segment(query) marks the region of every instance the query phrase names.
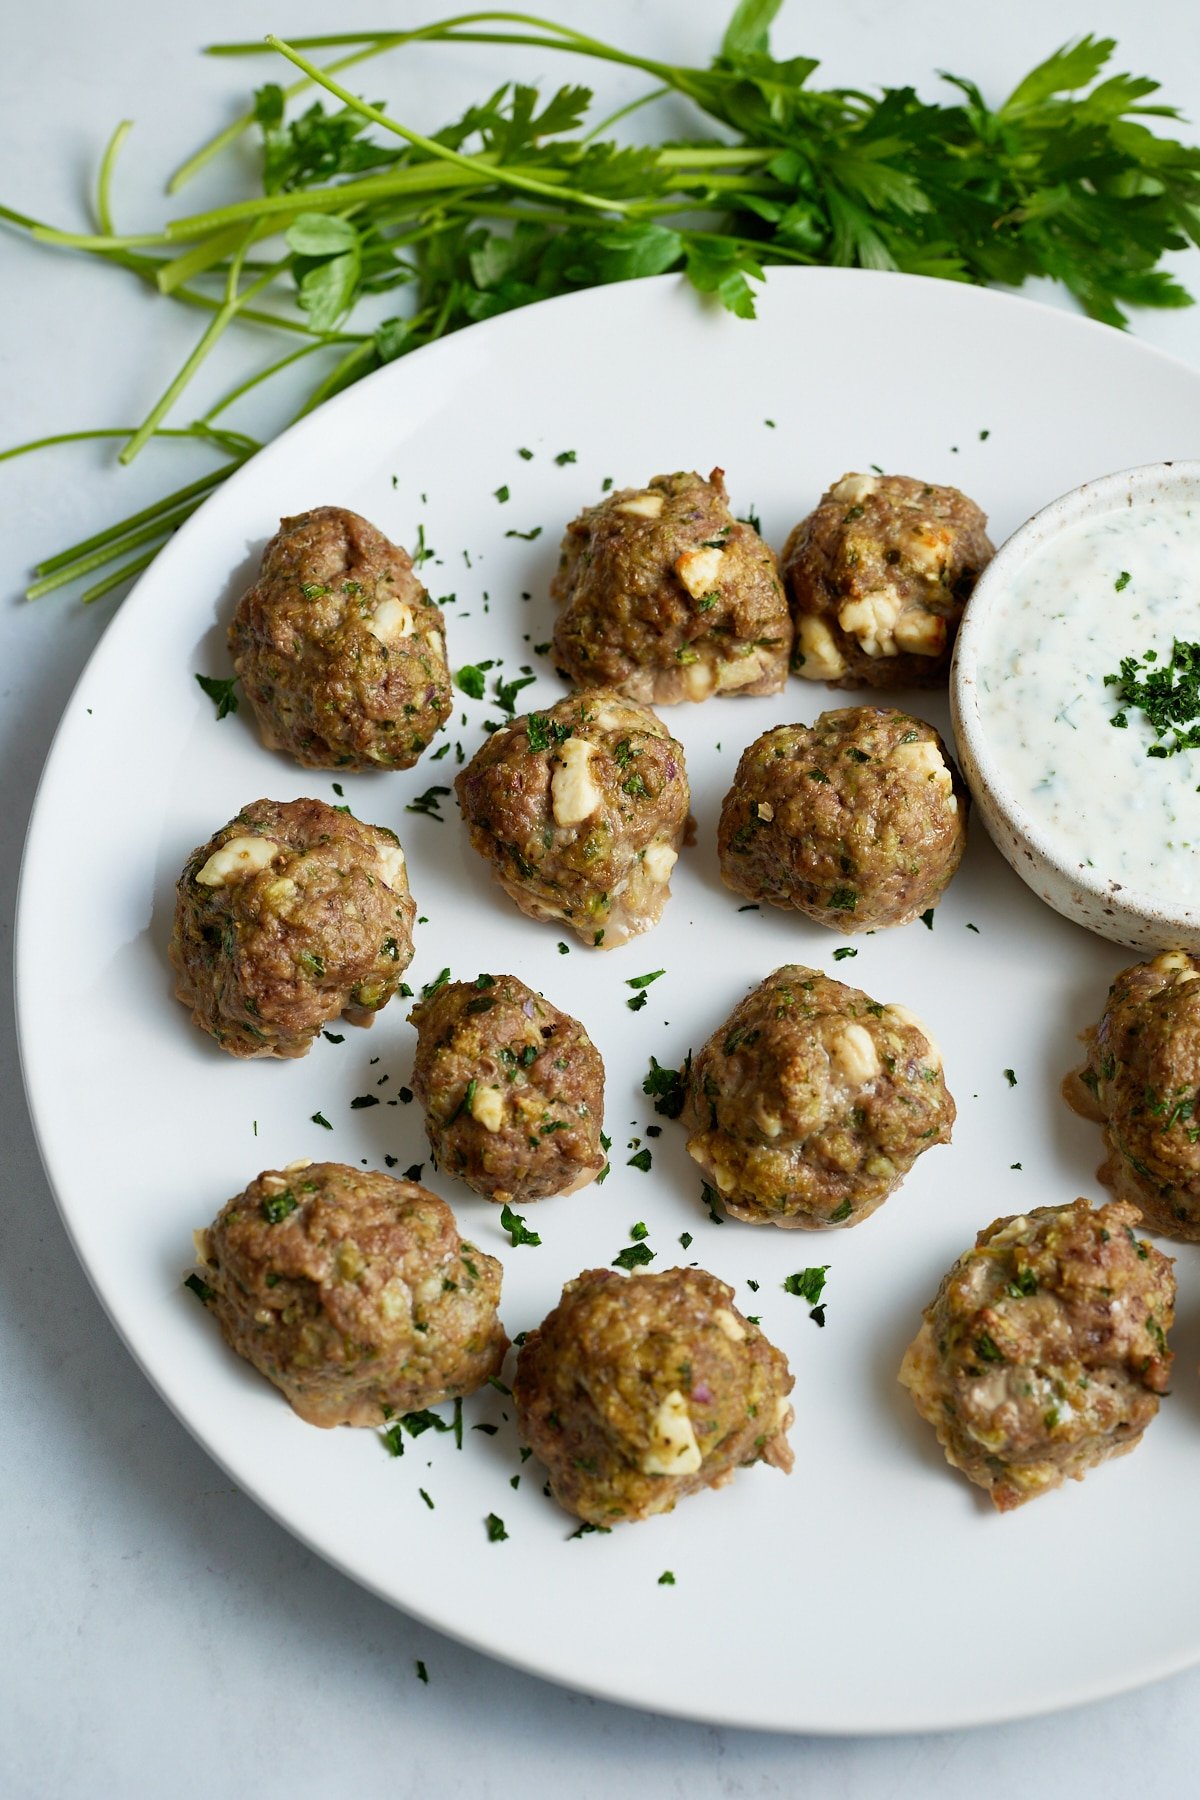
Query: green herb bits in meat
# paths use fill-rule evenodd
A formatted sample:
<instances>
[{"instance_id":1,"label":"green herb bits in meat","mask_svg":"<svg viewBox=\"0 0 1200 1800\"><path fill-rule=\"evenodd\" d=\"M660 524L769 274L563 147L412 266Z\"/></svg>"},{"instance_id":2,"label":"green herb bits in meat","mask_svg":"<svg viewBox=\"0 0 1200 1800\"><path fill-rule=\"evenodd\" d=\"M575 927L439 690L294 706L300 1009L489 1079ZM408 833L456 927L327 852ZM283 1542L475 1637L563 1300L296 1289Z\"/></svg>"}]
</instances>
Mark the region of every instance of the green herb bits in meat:
<instances>
[{"instance_id":1,"label":"green herb bits in meat","mask_svg":"<svg viewBox=\"0 0 1200 1800\"><path fill-rule=\"evenodd\" d=\"M688 1131L688 1150L733 1218L808 1230L857 1226L883 1203L925 1149L950 1140L956 1107L945 1086L939 1052L926 1028L904 1006L878 1004L865 993L802 965L780 967L739 1004L691 1062L681 1120Z\"/></svg>"},{"instance_id":2,"label":"green herb bits in meat","mask_svg":"<svg viewBox=\"0 0 1200 1800\"><path fill-rule=\"evenodd\" d=\"M788 1396L794 1383L785 1357L734 1304L733 1289L704 1270L675 1268L658 1273L621 1274L611 1269L591 1269L565 1285L560 1302L521 1347L513 1389L520 1432L548 1472L551 1491L561 1506L585 1522L602 1528L670 1511L680 1499L703 1488L727 1485L739 1467L762 1461L788 1473L794 1460L786 1435L794 1416Z\"/></svg>"},{"instance_id":3,"label":"green herb bits in meat","mask_svg":"<svg viewBox=\"0 0 1200 1800\"><path fill-rule=\"evenodd\" d=\"M1064 1207L1048 1206L991 1223L950 1269L903 1360L899 1377L922 1417L934 1426L948 1461L988 1493L997 1510L1008 1511L1136 1446L1168 1387L1172 1356L1165 1339L1173 1321L1175 1283L1170 1260L1135 1233L1141 1214L1125 1201L1094 1208L1080 1198Z\"/></svg>"},{"instance_id":4,"label":"green herb bits in meat","mask_svg":"<svg viewBox=\"0 0 1200 1800\"><path fill-rule=\"evenodd\" d=\"M815 511L793 529L784 548L783 566L795 623L794 667L801 677L844 688L946 685L955 633L974 584L993 553L982 510L958 490L899 475L847 473L823 495Z\"/></svg>"},{"instance_id":5,"label":"green herb bits in meat","mask_svg":"<svg viewBox=\"0 0 1200 1800\"><path fill-rule=\"evenodd\" d=\"M1185 951L1169 951L1123 970L1113 981L1099 1025L1087 1034L1088 1050L1086 1065L1064 1083L1064 1095L1075 1109L1103 1126L1106 1159L1097 1174L1114 1195L1139 1207L1149 1229L1183 1241L1200 1241L1200 959Z\"/></svg>"},{"instance_id":6,"label":"green herb bits in meat","mask_svg":"<svg viewBox=\"0 0 1200 1800\"><path fill-rule=\"evenodd\" d=\"M365 519L340 507L323 507L285 520L266 548L258 578L241 598L229 630L229 650L267 748L284 750L306 767L346 769L404 769L416 763L453 708L443 616L415 575L410 556Z\"/></svg>"},{"instance_id":7,"label":"green herb bits in meat","mask_svg":"<svg viewBox=\"0 0 1200 1800\"><path fill-rule=\"evenodd\" d=\"M618 490L580 514L567 530L551 592L564 606L553 639L556 662L578 685L606 685L634 700L661 704L703 700L714 694L764 695L781 691L787 675L792 628L776 557L752 526L735 518L728 506L722 470L714 468L708 480L689 472L655 476L645 487Z\"/></svg>"},{"instance_id":8,"label":"green herb bits in meat","mask_svg":"<svg viewBox=\"0 0 1200 1800\"><path fill-rule=\"evenodd\" d=\"M924 721L892 709L863 707L824 712L812 726L782 724L762 735L743 754L720 816L719 849L722 878L737 894L799 912L841 934L905 924L935 906L960 863L966 843L968 792L938 732Z\"/></svg>"},{"instance_id":9,"label":"green herb bits in meat","mask_svg":"<svg viewBox=\"0 0 1200 1800\"><path fill-rule=\"evenodd\" d=\"M323 1026L340 1016L366 1026L397 991L413 953L414 903L409 891L404 854L393 831L364 823L316 799L253 802L190 856L180 876L169 954L176 973L176 993L198 1024L228 1053L241 1057L304 1055Z\"/></svg>"},{"instance_id":10,"label":"green herb bits in meat","mask_svg":"<svg viewBox=\"0 0 1200 1800\"><path fill-rule=\"evenodd\" d=\"M456 789L473 846L489 862L500 886L526 915L570 928L587 946L609 950L657 923L669 894L669 880L689 823L689 793L683 749L651 710L609 689L574 694L546 711L522 716L493 734L456 779Z\"/></svg>"},{"instance_id":11,"label":"green herb bits in meat","mask_svg":"<svg viewBox=\"0 0 1200 1800\"><path fill-rule=\"evenodd\" d=\"M509 1343L497 1315L502 1273L500 1264L460 1237L451 1208L417 1183L339 1164L301 1162L261 1174L226 1205L196 1241L213 1310L228 1345L276 1385L302 1420L318 1426L369 1426L470 1393L499 1372Z\"/></svg>"},{"instance_id":12,"label":"green herb bits in meat","mask_svg":"<svg viewBox=\"0 0 1200 1800\"><path fill-rule=\"evenodd\" d=\"M604 1100L604 1067L583 1026L513 976L480 974L475 981L443 984L409 1014L419 1033L411 1086L425 1108L426 1131L439 1168L499 1204L518 1204L574 1191L593 1181L606 1164L600 1141Z\"/></svg>"}]
</instances>

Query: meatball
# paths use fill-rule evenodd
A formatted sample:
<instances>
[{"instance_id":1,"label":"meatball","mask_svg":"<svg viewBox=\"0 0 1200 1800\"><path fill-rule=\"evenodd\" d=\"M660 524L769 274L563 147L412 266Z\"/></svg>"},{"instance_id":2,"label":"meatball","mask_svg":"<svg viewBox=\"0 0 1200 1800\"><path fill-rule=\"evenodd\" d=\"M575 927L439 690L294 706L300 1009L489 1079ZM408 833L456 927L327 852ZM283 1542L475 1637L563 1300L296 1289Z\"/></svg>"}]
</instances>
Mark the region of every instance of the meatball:
<instances>
[{"instance_id":1,"label":"meatball","mask_svg":"<svg viewBox=\"0 0 1200 1800\"><path fill-rule=\"evenodd\" d=\"M548 1470L551 1491L561 1506L586 1522L605 1527L671 1510L679 1499L702 1488L726 1485L739 1467L761 1460L789 1473L794 1457L785 1435L795 1415L787 1398L794 1384L786 1359L733 1304L733 1288L701 1269L674 1269L628 1277L609 1269L588 1270L565 1286L560 1302L520 1349L513 1391L520 1432Z\"/></svg>"},{"instance_id":2,"label":"meatball","mask_svg":"<svg viewBox=\"0 0 1200 1800\"><path fill-rule=\"evenodd\" d=\"M280 530L265 549L259 576L240 601L227 634L234 666L268 749L282 749L308 768L408 768L416 762L453 708L443 616L415 575L410 557L361 516L339 507L323 507L281 521Z\"/></svg>"},{"instance_id":3,"label":"meatball","mask_svg":"<svg viewBox=\"0 0 1200 1800\"><path fill-rule=\"evenodd\" d=\"M817 922L844 933L904 924L936 905L962 858L966 837L968 791L935 728L895 709L863 707L824 712L812 726L781 725L764 734L744 752L722 808L719 833L720 870L727 886L753 900L796 910Z\"/></svg>"},{"instance_id":4,"label":"meatball","mask_svg":"<svg viewBox=\"0 0 1200 1800\"><path fill-rule=\"evenodd\" d=\"M906 477L848 474L826 492L814 512L791 531L782 557L796 628L794 667L802 677L846 688L942 685L946 680L955 633L974 583L994 552L986 533L986 514L959 490Z\"/></svg>"},{"instance_id":5,"label":"meatball","mask_svg":"<svg viewBox=\"0 0 1200 1800\"><path fill-rule=\"evenodd\" d=\"M409 1013L419 1033L411 1086L425 1108L425 1128L439 1167L497 1203L529 1202L581 1188L593 1180L606 1164L599 1140L603 1121L604 1067L583 1026L513 976L480 974L474 982L444 983Z\"/></svg>"},{"instance_id":6,"label":"meatball","mask_svg":"<svg viewBox=\"0 0 1200 1800\"><path fill-rule=\"evenodd\" d=\"M925 1028L905 1007L876 1003L866 994L801 965L780 967L740 1003L690 1064L681 1119L689 1133L688 1152L703 1170L730 1214L747 1222L810 1230L857 1225L881 1205L924 1150L950 1140L956 1107L944 1084L939 1051Z\"/></svg>"},{"instance_id":7,"label":"meatball","mask_svg":"<svg viewBox=\"0 0 1200 1800\"><path fill-rule=\"evenodd\" d=\"M1183 951L1171 951L1122 971L1113 982L1099 1026L1088 1033L1088 1056L1084 1068L1064 1083L1064 1094L1076 1110L1102 1124L1107 1157L1097 1174L1116 1197L1133 1203L1142 1211L1148 1228L1183 1241L1200 1241L1200 960Z\"/></svg>"},{"instance_id":8,"label":"meatball","mask_svg":"<svg viewBox=\"0 0 1200 1800\"><path fill-rule=\"evenodd\" d=\"M315 1426L378 1425L391 1413L406 1414L473 1391L499 1371L509 1344L496 1312L501 1287L502 1265L460 1237L450 1207L418 1184L339 1164L299 1162L260 1175L225 1205L207 1232L196 1234L205 1273L200 1292L214 1311L226 1342L274 1384L301 1418Z\"/></svg>"},{"instance_id":9,"label":"meatball","mask_svg":"<svg viewBox=\"0 0 1200 1800\"><path fill-rule=\"evenodd\" d=\"M920 1414L934 1426L948 1461L989 1493L997 1510L1007 1511L1135 1446L1166 1391L1172 1357L1165 1340L1173 1320L1175 1285L1170 1260L1133 1232L1141 1214L1126 1202L1113 1202L1093 1210L1085 1199L1063 1207L1048 1206L991 1223L948 1272L904 1358L899 1375Z\"/></svg>"},{"instance_id":10,"label":"meatball","mask_svg":"<svg viewBox=\"0 0 1200 1800\"><path fill-rule=\"evenodd\" d=\"M635 700L662 703L703 700L714 693L757 695L781 691L786 679L793 632L775 556L752 526L734 518L728 507L722 469L714 469L706 482L695 472L655 476L645 488L619 490L583 512L568 528L550 593L566 605L553 634L556 662L581 686L604 684Z\"/></svg>"},{"instance_id":11,"label":"meatball","mask_svg":"<svg viewBox=\"0 0 1200 1800\"><path fill-rule=\"evenodd\" d=\"M412 957L415 907L409 891L404 854L393 831L361 822L318 800L255 801L190 855L180 876L169 956L177 974L176 993L198 1024L232 1055L295 1057L305 1055L321 1028L340 1014L356 1025L367 1025L394 994Z\"/></svg>"},{"instance_id":12,"label":"meatball","mask_svg":"<svg viewBox=\"0 0 1200 1800\"><path fill-rule=\"evenodd\" d=\"M608 690L596 690L564 699L544 713L529 713L493 734L456 779L456 790L473 846L489 861L502 888L529 917L566 924L587 945L610 949L656 924L670 892L669 879L689 822L689 794L683 749L650 710Z\"/></svg>"}]
</instances>

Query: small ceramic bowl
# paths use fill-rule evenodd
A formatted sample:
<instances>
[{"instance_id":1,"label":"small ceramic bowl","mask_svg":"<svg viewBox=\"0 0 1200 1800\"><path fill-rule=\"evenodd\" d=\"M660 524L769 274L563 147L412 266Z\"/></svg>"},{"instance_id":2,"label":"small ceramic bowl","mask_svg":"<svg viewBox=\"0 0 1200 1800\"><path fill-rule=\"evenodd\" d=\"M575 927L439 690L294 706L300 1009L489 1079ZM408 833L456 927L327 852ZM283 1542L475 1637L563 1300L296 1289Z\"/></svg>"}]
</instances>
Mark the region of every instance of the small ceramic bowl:
<instances>
[{"instance_id":1,"label":"small ceramic bowl","mask_svg":"<svg viewBox=\"0 0 1200 1800\"><path fill-rule=\"evenodd\" d=\"M1200 460L1148 465L1098 478L1062 495L1036 514L1007 539L977 582L958 634L950 678L951 711L960 765L988 834L1014 870L1040 898L1061 914L1110 941L1139 948L1200 950L1200 890L1194 907L1186 908L1106 876L1102 867L1081 862L1076 848L1026 811L1015 796L1001 747L990 727L988 695L981 681L990 653L987 616L1028 561L1059 536L1091 518L1123 507L1182 501L1200 503Z\"/></svg>"}]
</instances>

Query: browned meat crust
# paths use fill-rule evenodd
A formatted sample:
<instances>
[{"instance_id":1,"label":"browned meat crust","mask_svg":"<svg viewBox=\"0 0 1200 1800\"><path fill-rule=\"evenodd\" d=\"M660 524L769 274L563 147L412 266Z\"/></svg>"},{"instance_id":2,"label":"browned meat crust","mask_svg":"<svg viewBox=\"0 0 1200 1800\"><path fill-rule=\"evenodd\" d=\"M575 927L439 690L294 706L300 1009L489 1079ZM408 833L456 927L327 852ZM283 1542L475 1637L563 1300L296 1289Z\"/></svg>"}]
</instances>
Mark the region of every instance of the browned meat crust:
<instances>
[{"instance_id":1,"label":"browned meat crust","mask_svg":"<svg viewBox=\"0 0 1200 1800\"><path fill-rule=\"evenodd\" d=\"M990 1224L947 1274L899 1371L921 1416L934 1425L948 1461L986 1491L999 1511L1009 1510L1135 1446L1166 1391L1172 1357L1165 1339L1173 1321L1175 1283L1170 1260L1133 1232L1141 1216L1135 1207L1116 1201L1096 1209L1080 1198L1067 1207L1044 1207Z\"/></svg>"},{"instance_id":2,"label":"browned meat crust","mask_svg":"<svg viewBox=\"0 0 1200 1800\"><path fill-rule=\"evenodd\" d=\"M422 1186L336 1163L299 1163L261 1174L223 1207L207 1233L197 1234L213 1309L227 1343L278 1387L301 1418L315 1426L370 1425L471 1392L499 1371L509 1343L496 1313L502 1274L500 1263L460 1238L450 1207Z\"/></svg>"},{"instance_id":3,"label":"browned meat crust","mask_svg":"<svg viewBox=\"0 0 1200 1800\"><path fill-rule=\"evenodd\" d=\"M788 1473L794 1460L786 1435L794 1416L787 1398L794 1384L786 1359L734 1305L732 1288L703 1270L676 1268L627 1278L610 1269L588 1270L566 1285L557 1308L529 1335L520 1352L513 1391L521 1433L549 1472L551 1490L561 1506L583 1520L603 1527L668 1511L685 1495L730 1481L737 1468L762 1460Z\"/></svg>"},{"instance_id":4,"label":"browned meat crust","mask_svg":"<svg viewBox=\"0 0 1200 1800\"><path fill-rule=\"evenodd\" d=\"M863 993L801 965L779 968L741 1003L691 1062L682 1122L689 1131L688 1149L734 1218L808 1230L857 1225L881 1205L924 1151L950 1139L956 1109L943 1080L940 1055L926 1029L903 1006L879 1004Z\"/></svg>"},{"instance_id":5,"label":"browned meat crust","mask_svg":"<svg viewBox=\"0 0 1200 1800\"><path fill-rule=\"evenodd\" d=\"M497 1203L523 1203L578 1189L593 1180L606 1163L600 1144L604 1099L604 1064L581 1024L512 976L480 974L475 981L447 983L417 1005L409 1015L419 1034L411 1086L425 1108L426 1131L439 1167Z\"/></svg>"},{"instance_id":6,"label":"browned meat crust","mask_svg":"<svg viewBox=\"0 0 1200 1800\"><path fill-rule=\"evenodd\" d=\"M1184 951L1171 951L1122 971L1113 982L1100 1024L1088 1034L1088 1056L1083 1068L1064 1082L1064 1093L1072 1107L1103 1125L1106 1159L1097 1174L1116 1196L1139 1207L1149 1228L1182 1241L1200 1241L1200 960Z\"/></svg>"},{"instance_id":7,"label":"browned meat crust","mask_svg":"<svg viewBox=\"0 0 1200 1800\"><path fill-rule=\"evenodd\" d=\"M267 748L284 750L306 767L406 769L417 761L453 708L443 616L413 572L411 557L361 516L339 507L324 507L284 520L265 550L259 576L240 601L229 629L229 651Z\"/></svg>"},{"instance_id":8,"label":"browned meat crust","mask_svg":"<svg viewBox=\"0 0 1200 1800\"><path fill-rule=\"evenodd\" d=\"M583 512L567 529L551 594L566 605L553 634L557 663L579 686L606 685L635 700L661 703L701 700L714 693L752 695L779 692L786 679L792 631L776 558L753 527L734 518L728 506L722 470L714 468L707 482L694 472L655 476L643 489L621 489Z\"/></svg>"},{"instance_id":9,"label":"browned meat crust","mask_svg":"<svg viewBox=\"0 0 1200 1800\"><path fill-rule=\"evenodd\" d=\"M456 779L456 790L473 846L491 865L496 878L523 913L568 926L586 945L610 949L657 923L669 893L669 878L688 824L689 794L683 749L650 710L608 690L592 690L563 700L544 713L529 713L493 734Z\"/></svg>"},{"instance_id":10,"label":"browned meat crust","mask_svg":"<svg viewBox=\"0 0 1200 1800\"><path fill-rule=\"evenodd\" d=\"M983 511L958 490L902 476L847 474L824 494L815 511L793 529L784 548L783 564L796 630L793 666L802 677L845 688L945 685L957 626L976 579L993 554Z\"/></svg>"},{"instance_id":11,"label":"browned meat crust","mask_svg":"<svg viewBox=\"0 0 1200 1800\"><path fill-rule=\"evenodd\" d=\"M888 708L860 707L822 713L813 726L781 725L762 735L743 754L720 816L719 847L722 877L729 888L749 898L796 910L838 932L849 933L906 923L936 905L962 859L966 838L968 792L938 732L924 721Z\"/></svg>"},{"instance_id":12,"label":"browned meat crust","mask_svg":"<svg viewBox=\"0 0 1200 1800\"><path fill-rule=\"evenodd\" d=\"M177 975L176 992L199 1026L233 1056L304 1056L322 1026L341 1015L366 1026L395 993L413 954L412 930L415 911L399 841L391 830L364 823L316 799L253 802L190 856L179 878L170 956Z\"/></svg>"}]
</instances>

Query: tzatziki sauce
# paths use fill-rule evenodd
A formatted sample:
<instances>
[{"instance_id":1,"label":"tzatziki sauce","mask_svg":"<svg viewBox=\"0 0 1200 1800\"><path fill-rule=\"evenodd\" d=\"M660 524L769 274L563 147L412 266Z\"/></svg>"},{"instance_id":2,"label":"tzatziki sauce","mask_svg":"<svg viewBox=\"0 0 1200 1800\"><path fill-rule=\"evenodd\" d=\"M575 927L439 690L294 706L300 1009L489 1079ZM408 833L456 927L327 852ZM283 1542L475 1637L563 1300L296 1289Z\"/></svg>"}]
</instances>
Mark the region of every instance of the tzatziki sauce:
<instances>
[{"instance_id":1,"label":"tzatziki sauce","mask_svg":"<svg viewBox=\"0 0 1200 1800\"><path fill-rule=\"evenodd\" d=\"M1081 522L1044 543L991 600L977 653L978 713L994 760L1013 799L1063 861L1074 862L1086 879L1110 881L1171 906L1200 906L1200 747L1163 755L1177 740L1172 726L1159 737L1145 711L1118 696L1123 659L1136 659L1138 681L1171 664L1174 643L1200 644L1200 504L1161 502L1123 506Z\"/></svg>"}]
</instances>

